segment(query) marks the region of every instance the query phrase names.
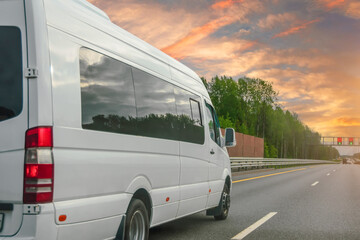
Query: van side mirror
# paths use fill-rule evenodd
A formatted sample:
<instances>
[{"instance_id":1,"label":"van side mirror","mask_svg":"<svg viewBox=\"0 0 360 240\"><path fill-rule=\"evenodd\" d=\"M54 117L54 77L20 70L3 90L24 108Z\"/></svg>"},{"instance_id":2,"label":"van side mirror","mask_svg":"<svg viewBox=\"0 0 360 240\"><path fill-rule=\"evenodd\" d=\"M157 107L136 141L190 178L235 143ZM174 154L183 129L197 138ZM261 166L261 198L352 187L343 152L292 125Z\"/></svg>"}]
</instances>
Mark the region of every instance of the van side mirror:
<instances>
[{"instance_id":1,"label":"van side mirror","mask_svg":"<svg viewBox=\"0 0 360 240\"><path fill-rule=\"evenodd\" d=\"M235 130L232 128L226 128L225 131L225 146L228 147L232 147L236 146Z\"/></svg>"}]
</instances>

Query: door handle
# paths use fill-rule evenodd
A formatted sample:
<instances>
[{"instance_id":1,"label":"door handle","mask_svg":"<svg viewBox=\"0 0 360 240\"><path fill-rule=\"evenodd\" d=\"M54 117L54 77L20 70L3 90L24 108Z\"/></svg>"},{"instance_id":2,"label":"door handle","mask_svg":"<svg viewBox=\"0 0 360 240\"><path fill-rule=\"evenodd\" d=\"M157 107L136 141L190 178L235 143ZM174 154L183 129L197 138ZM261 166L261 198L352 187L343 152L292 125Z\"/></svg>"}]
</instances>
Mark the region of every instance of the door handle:
<instances>
[{"instance_id":1,"label":"door handle","mask_svg":"<svg viewBox=\"0 0 360 240\"><path fill-rule=\"evenodd\" d=\"M212 155L216 153L213 151L215 150L211 149L210 154L212 154Z\"/></svg>"}]
</instances>

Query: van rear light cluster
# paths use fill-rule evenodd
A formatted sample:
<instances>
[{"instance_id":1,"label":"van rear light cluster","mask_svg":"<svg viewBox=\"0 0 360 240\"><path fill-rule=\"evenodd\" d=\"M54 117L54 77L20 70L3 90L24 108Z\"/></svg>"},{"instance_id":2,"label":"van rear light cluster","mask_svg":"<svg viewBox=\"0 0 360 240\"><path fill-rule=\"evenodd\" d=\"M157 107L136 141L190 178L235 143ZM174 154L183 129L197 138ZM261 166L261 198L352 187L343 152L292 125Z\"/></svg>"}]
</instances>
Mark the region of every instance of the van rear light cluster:
<instances>
[{"instance_id":1,"label":"van rear light cluster","mask_svg":"<svg viewBox=\"0 0 360 240\"><path fill-rule=\"evenodd\" d=\"M25 143L25 158L24 179L23 202L27 204L44 203L52 202L53 198L53 188L54 170L52 149L53 145L53 136L51 127L39 127L30 129L26 132Z\"/></svg>"}]
</instances>

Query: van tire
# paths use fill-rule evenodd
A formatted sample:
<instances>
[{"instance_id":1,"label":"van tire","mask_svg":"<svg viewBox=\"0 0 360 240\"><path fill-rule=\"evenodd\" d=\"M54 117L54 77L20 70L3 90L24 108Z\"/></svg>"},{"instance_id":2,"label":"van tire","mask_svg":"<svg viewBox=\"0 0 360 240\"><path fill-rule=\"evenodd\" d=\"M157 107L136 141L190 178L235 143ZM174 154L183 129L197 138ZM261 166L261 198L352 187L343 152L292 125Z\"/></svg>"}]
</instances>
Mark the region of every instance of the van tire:
<instances>
[{"instance_id":1,"label":"van tire","mask_svg":"<svg viewBox=\"0 0 360 240\"><path fill-rule=\"evenodd\" d=\"M225 183L223 190L218 208L220 210L214 215L214 219L217 220L224 220L228 217L230 205L230 194L229 187Z\"/></svg>"},{"instance_id":2,"label":"van tire","mask_svg":"<svg viewBox=\"0 0 360 240\"><path fill-rule=\"evenodd\" d=\"M144 203L141 200L133 198L130 203L126 214L125 231L125 240L148 240L149 232L149 216Z\"/></svg>"}]
</instances>

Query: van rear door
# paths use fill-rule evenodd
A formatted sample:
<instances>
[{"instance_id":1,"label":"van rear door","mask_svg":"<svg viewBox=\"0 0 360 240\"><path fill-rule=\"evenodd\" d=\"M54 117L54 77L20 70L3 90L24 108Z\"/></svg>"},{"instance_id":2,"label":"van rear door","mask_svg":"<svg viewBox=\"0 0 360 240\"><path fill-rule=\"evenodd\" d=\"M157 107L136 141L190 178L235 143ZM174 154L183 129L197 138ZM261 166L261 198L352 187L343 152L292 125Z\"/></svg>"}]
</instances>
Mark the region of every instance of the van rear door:
<instances>
[{"instance_id":1,"label":"van rear door","mask_svg":"<svg viewBox=\"0 0 360 240\"><path fill-rule=\"evenodd\" d=\"M24 0L0 0L0 237L15 235L21 226L23 210L23 188L25 132L28 127L28 111L27 80L24 76L24 70L27 66L26 31L25 27Z\"/></svg>"}]
</instances>

